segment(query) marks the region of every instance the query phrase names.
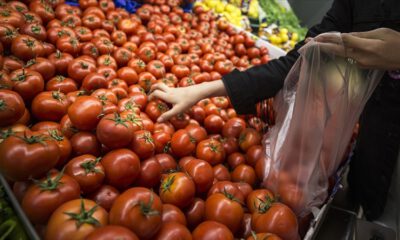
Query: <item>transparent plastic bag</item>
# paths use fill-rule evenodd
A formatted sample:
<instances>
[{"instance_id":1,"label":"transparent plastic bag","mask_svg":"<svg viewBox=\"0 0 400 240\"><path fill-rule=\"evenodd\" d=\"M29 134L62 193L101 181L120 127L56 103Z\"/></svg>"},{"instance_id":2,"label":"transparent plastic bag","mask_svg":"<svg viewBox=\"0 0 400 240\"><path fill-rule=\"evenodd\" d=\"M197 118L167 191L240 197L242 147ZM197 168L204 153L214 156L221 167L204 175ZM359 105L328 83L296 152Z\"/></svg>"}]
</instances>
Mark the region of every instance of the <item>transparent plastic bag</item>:
<instances>
[{"instance_id":1,"label":"transparent plastic bag","mask_svg":"<svg viewBox=\"0 0 400 240\"><path fill-rule=\"evenodd\" d=\"M328 196L328 181L335 173L341 163L353 132L354 127L366 103L382 77L384 71L360 69L353 61L322 51L320 43L311 41L299 50L300 57L294 65L285 80L283 89L274 97L274 107L277 113L275 124L264 137L263 142L265 150L265 156L262 166L264 170L264 186L272 190L279 196L280 200L290 206L300 218L310 213L313 207L320 207ZM338 33L338 43L342 42Z\"/></svg>"}]
</instances>

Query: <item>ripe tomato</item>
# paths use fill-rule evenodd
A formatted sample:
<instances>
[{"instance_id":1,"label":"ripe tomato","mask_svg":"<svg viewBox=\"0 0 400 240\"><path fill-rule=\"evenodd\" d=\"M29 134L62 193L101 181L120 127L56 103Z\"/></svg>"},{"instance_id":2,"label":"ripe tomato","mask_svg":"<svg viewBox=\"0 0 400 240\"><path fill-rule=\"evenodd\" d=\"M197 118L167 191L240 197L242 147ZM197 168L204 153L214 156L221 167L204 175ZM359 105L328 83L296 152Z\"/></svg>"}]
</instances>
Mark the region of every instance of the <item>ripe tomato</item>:
<instances>
[{"instance_id":1,"label":"ripe tomato","mask_svg":"<svg viewBox=\"0 0 400 240\"><path fill-rule=\"evenodd\" d=\"M221 131L225 123L224 122L222 118L218 115L214 114L209 114L204 120L204 127L206 128L207 132L213 134L217 134L221 133Z\"/></svg>"},{"instance_id":2,"label":"ripe tomato","mask_svg":"<svg viewBox=\"0 0 400 240\"><path fill-rule=\"evenodd\" d=\"M195 194L195 185L191 178L184 173L180 172L175 172L177 173L172 173L167 175L162 181L160 186L159 193L161 200L165 203L169 203L181 208L185 207L189 205L193 199Z\"/></svg>"},{"instance_id":3,"label":"ripe tomato","mask_svg":"<svg viewBox=\"0 0 400 240\"><path fill-rule=\"evenodd\" d=\"M270 201L274 201L275 198L273 193L270 190L266 189L256 189L250 193L246 201L247 206L251 214L252 213L257 212L261 204L262 207L263 202Z\"/></svg>"},{"instance_id":4,"label":"ripe tomato","mask_svg":"<svg viewBox=\"0 0 400 240\"><path fill-rule=\"evenodd\" d=\"M23 100L19 94L13 91L8 90L4 89L0 89L0 127L8 126L9 125L13 124L19 120L24 114L25 110L25 105Z\"/></svg>"},{"instance_id":5,"label":"ripe tomato","mask_svg":"<svg viewBox=\"0 0 400 240\"><path fill-rule=\"evenodd\" d=\"M172 240L176 239L185 240L192 240L192 236L189 230L183 225L179 223L175 222L163 222L161 227L159 231L155 237L152 239L157 240Z\"/></svg>"},{"instance_id":6,"label":"ripe tomato","mask_svg":"<svg viewBox=\"0 0 400 240\"><path fill-rule=\"evenodd\" d=\"M208 196L210 196L216 193L225 193L233 197L236 201L240 203L244 203L244 196L242 192L240 191L235 183L228 181L219 181L212 186L208 193Z\"/></svg>"},{"instance_id":7,"label":"ripe tomato","mask_svg":"<svg viewBox=\"0 0 400 240\"><path fill-rule=\"evenodd\" d=\"M44 120L53 121L60 121L62 117L66 114L70 103L69 102L65 94L57 91L48 91L39 93L33 100L31 107L31 111L35 118L41 121L46 121Z\"/></svg>"},{"instance_id":8,"label":"ripe tomato","mask_svg":"<svg viewBox=\"0 0 400 240\"><path fill-rule=\"evenodd\" d=\"M229 181L231 180L231 176L228 169L222 164L218 164L213 167L214 176L217 181Z\"/></svg>"},{"instance_id":9,"label":"ripe tomato","mask_svg":"<svg viewBox=\"0 0 400 240\"><path fill-rule=\"evenodd\" d=\"M182 129L186 127L189 123L190 119L189 115L188 115L184 113L180 113L172 117L169 121L171 122L175 129Z\"/></svg>"},{"instance_id":10,"label":"ripe tomato","mask_svg":"<svg viewBox=\"0 0 400 240\"><path fill-rule=\"evenodd\" d=\"M153 137L155 146L155 149L156 153L165 153L170 152L170 148L171 134L170 134L166 132L159 132L161 131L153 133ZM163 171L164 173L164 170Z\"/></svg>"},{"instance_id":11,"label":"ripe tomato","mask_svg":"<svg viewBox=\"0 0 400 240\"><path fill-rule=\"evenodd\" d=\"M63 52L69 53L70 54L74 56L78 55L80 53L82 46L82 45L76 37L68 36L63 36L57 39L56 45L57 49Z\"/></svg>"},{"instance_id":12,"label":"ripe tomato","mask_svg":"<svg viewBox=\"0 0 400 240\"><path fill-rule=\"evenodd\" d=\"M190 136L195 139L196 143L198 143L206 139L207 138L207 134L206 130L202 127L198 125L192 124L191 123L186 126L185 130L187 130Z\"/></svg>"},{"instance_id":13,"label":"ripe tomato","mask_svg":"<svg viewBox=\"0 0 400 240\"><path fill-rule=\"evenodd\" d=\"M58 50L57 51L49 55L48 58L49 61L54 64L55 68L57 73L63 75L67 74L68 66L69 64L73 59L72 55L68 53L63 53Z\"/></svg>"},{"instance_id":14,"label":"ripe tomato","mask_svg":"<svg viewBox=\"0 0 400 240\"><path fill-rule=\"evenodd\" d=\"M56 142L36 132L25 131L24 133L17 133L12 136L10 136L0 143L0 172L7 178L14 181L22 181L31 178L36 178L40 177L50 169L55 166L60 157L60 151Z\"/></svg>"},{"instance_id":15,"label":"ripe tomato","mask_svg":"<svg viewBox=\"0 0 400 240\"><path fill-rule=\"evenodd\" d=\"M72 148L71 144L68 138L63 135L59 129L50 129L44 134L48 134L57 144L59 148L60 152L60 157L56 165L56 167L60 167L64 166L64 165L69 158L71 154Z\"/></svg>"},{"instance_id":16,"label":"ripe tomato","mask_svg":"<svg viewBox=\"0 0 400 240\"><path fill-rule=\"evenodd\" d=\"M163 223L172 222L176 222L186 226L186 218L184 214L179 208L172 204L163 204L162 221Z\"/></svg>"},{"instance_id":17,"label":"ripe tomato","mask_svg":"<svg viewBox=\"0 0 400 240\"><path fill-rule=\"evenodd\" d=\"M235 117L228 120L223 127L222 131L222 135L225 137L233 137L237 138L240 134L246 127L246 124L244 120L240 118L236 117Z\"/></svg>"},{"instance_id":18,"label":"ripe tomato","mask_svg":"<svg viewBox=\"0 0 400 240\"><path fill-rule=\"evenodd\" d=\"M148 239L154 237L161 227L162 222L161 218L162 214L162 203L159 197L149 189L140 187L134 187L136 188L131 188L122 193L115 201L110 211L110 223L126 227L133 231L140 239Z\"/></svg>"},{"instance_id":19,"label":"ripe tomato","mask_svg":"<svg viewBox=\"0 0 400 240\"><path fill-rule=\"evenodd\" d=\"M83 193L88 193L94 191L100 187L105 177L104 168L100 161L101 159L89 154L85 154L71 159L65 167L65 173L74 178L79 184Z\"/></svg>"},{"instance_id":20,"label":"ripe tomato","mask_svg":"<svg viewBox=\"0 0 400 240\"><path fill-rule=\"evenodd\" d=\"M113 239L115 240L119 239L128 240L139 240L139 238L132 231L127 228L121 226L115 225L108 225L96 229L85 238L85 240L109 240Z\"/></svg>"},{"instance_id":21,"label":"ripe tomato","mask_svg":"<svg viewBox=\"0 0 400 240\"><path fill-rule=\"evenodd\" d=\"M162 170L165 174L165 172L169 172L177 169L177 164L175 159L169 154L165 153L163 153L155 155L156 160L159 162L162 168Z\"/></svg>"},{"instance_id":22,"label":"ripe tomato","mask_svg":"<svg viewBox=\"0 0 400 240\"><path fill-rule=\"evenodd\" d=\"M246 163L246 158L244 154L238 152L234 152L227 157L227 161L231 169L235 169L238 166Z\"/></svg>"},{"instance_id":23,"label":"ripe tomato","mask_svg":"<svg viewBox=\"0 0 400 240\"><path fill-rule=\"evenodd\" d=\"M263 151L263 147L260 145L253 145L247 150L246 155L246 163L249 165L254 167L259 159L262 157Z\"/></svg>"},{"instance_id":24,"label":"ripe tomato","mask_svg":"<svg viewBox=\"0 0 400 240\"><path fill-rule=\"evenodd\" d=\"M285 205L281 203L276 203L269 201L265 201L260 203L257 211L252 214L252 219L251 221L252 225L252 229L257 233L262 233L264 232L273 233L277 235L283 239L294 240L299 239L298 232L298 224L296 216L290 208Z\"/></svg>"},{"instance_id":25,"label":"ripe tomato","mask_svg":"<svg viewBox=\"0 0 400 240\"><path fill-rule=\"evenodd\" d=\"M208 197L205 203L205 216L206 220L210 220L219 222L223 224L229 228L233 233L237 232L240 227L244 212L242 207L240 203L236 200L234 196L229 194L226 192L224 193L215 193Z\"/></svg>"},{"instance_id":26,"label":"ripe tomato","mask_svg":"<svg viewBox=\"0 0 400 240\"><path fill-rule=\"evenodd\" d=\"M227 226L218 222L214 221L204 221L199 225L195 228L192 234L193 240L207 240L211 239L216 240L233 240L234 238L233 234L232 233Z\"/></svg>"},{"instance_id":27,"label":"ripe tomato","mask_svg":"<svg viewBox=\"0 0 400 240\"><path fill-rule=\"evenodd\" d=\"M138 155L140 159L145 159L150 157L154 154L155 150L155 148L154 141L150 132L146 130L139 130L135 132L134 131L133 138L131 145L132 150Z\"/></svg>"},{"instance_id":28,"label":"ripe tomato","mask_svg":"<svg viewBox=\"0 0 400 240\"><path fill-rule=\"evenodd\" d=\"M95 135L89 132L78 132L74 134L73 135L70 139L72 149L72 153L76 156L82 155L85 154L90 154L96 156L100 156L100 149L101 145L98 141Z\"/></svg>"},{"instance_id":29,"label":"ripe tomato","mask_svg":"<svg viewBox=\"0 0 400 240\"><path fill-rule=\"evenodd\" d=\"M246 128L240 133L239 138L239 145L242 150L246 152L251 146L256 145L260 145L261 141L261 137L259 132L258 132L254 129L250 128Z\"/></svg>"},{"instance_id":30,"label":"ripe tomato","mask_svg":"<svg viewBox=\"0 0 400 240\"><path fill-rule=\"evenodd\" d=\"M183 129L180 129L173 134L171 141L171 147L173 152L176 156L181 157L187 156L192 154L196 147L195 142L196 144L196 140L191 136L190 135L188 131Z\"/></svg>"},{"instance_id":31,"label":"ripe tomato","mask_svg":"<svg viewBox=\"0 0 400 240\"><path fill-rule=\"evenodd\" d=\"M44 56L44 51L43 44L40 42L35 38L28 35L21 34L16 37L12 40L11 51L15 56L23 60L28 60L37 57Z\"/></svg>"},{"instance_id":32,"label":"ripe tomato","mask_svg":"<svg viewBox=\"0 0 400 240\"><path fill-rule=\"evenodd\" d=\"M164 113L169 110L169 109L166 103L160 100L153 100L149 102L148 103L145 109L146 114L149 116L152 121L157 121L158 118Z\"/></svg>"},{"instance_id":33,"label":"ripe tomato","mask_svg":"<svg viewBox=\"0 0 400 240\"><path fill-rule=\"evenodd\" d=\"M68 70L67 68L68 76L70 77L79 83L83 82L82 81L88 74L96 71L96 68L95 63L86 60L81 58L77 58L73 60L68 64Z\"/></svg>"},{"instance_id":34,"label":"ripe tomato","mask_svg":"<svg viewBox=\"0 0 400 240\"><path fill-rule=\"evenodd\" d=\"M185 171L193 180L195 184L196 188L196 193L200 194L208 192L208 191L211 187L213 183L214 177L212 166L207 162L203 160L197 159L192 159L182 166L181 166Z\"/></svg>"},{"instance_id":35,"label":"ripe tomato","mask_svg":"<svg viewBox=\"0 0 400 240\"><path fill-rule=\"evenodd\" d=\"M137 182L137 185L149 188L153 188L154 187L158 184L160 183L162 172L162 168L161 164L157 161L155 157L150 157L152 158L146 159L147 160L141 162L140 176Z\"/></svg>"},{"instance_id":36,"label":"ripe tomato","mask_svg":"<svg viewBox=\"0 0 400 240\"><path fill-rule=\"evenodd\" d=\"M171 72L179 79L183 79L181 78L185 77L189 76L190 72L190 70L187 66L183 65L174 65L173 67L172 65Z\"/></svg>"},{"instance_id":37,"label":"ripe tomato","mask_svg":"<svg viewBox=\"0 0 400 240\"><path fill-rule=\"evenodd\" d=\"M128 149L119 149L108 152L102 159L101 162L105 170L105 179L107 183L119 189L126 189L130 185L135 182L138 177L140 173L140 161L138 157L135 153Z\"/></svg>"},{"instance_id":38,"label":"ripe tomato","mask_svg":"<svg viewBox=\"0 0 400 240\"><path fill-rule=\"evenodd\" d=\"M111 149L116 149L125 147L129 145L133 139L133 135L134 129L131 123L126 119L122 117L117 113L109 114L104 116L100 121L97 126L97 130L96 132L98 140L108 148Z\"/></svg>"},{"instance_id":39,"label":"ripe tomato","mask_svg":"<svg viewBox=\"0 0 400 240\"><path fill-rule=\"evenodd\" d=\"M212 139L207 139L202 141L197 145L196 150L196 154L197 158L207 161L209 163L214 166L215 165L222 163L225 159L225 153L224 149L222 145L218 140Z\"/></svg>"},{"instance_id":40,"label":"ripe tomato","mask_svg":"<svg viewBox=\"0 0 400 240\"><path fill-rule=\"evenodd\" d=\"M159 78L160 78L164 77L166 72L165 69L164 65L161 61L157 60L153 60L149 62L148 61L147 67L147 71L151 73L154 77Z\"/></svg>"},{"instance_id":41,"label":"ripe tomato","mask_svg":"<svg viewBox=\"0 0 400 240\"><path fill-rule=\"evenodd\" d=\"M44 90L44 81L40 73L37 72L29 69L27 69L21 68L23 69L18 69L12 72L11 71L10 77L13 82L14 82L13 90L21 95L22 98L26 101L30 101L38 94Z\"/></svg>"},{"instance_id":42,"label":"ripe tomato","mask_svg":"<svg viewBox=\"0 0 400 240\"><path fill-rule=\"evenodd\" d=\"M98 122L100 121L99 116L102 112L103 108L101 101L95 97L91 96L82 96L78 97L76 101L69 106L68 111L68 115L73 125L77 128L81 130L92 130L96 128Z\"/></svg>"},{"instance_id":43,"label":"ripe tomato","mask_svg":"<svg viewBox=\"0 0 400 240\"><path fill-rule=\"evenodd\" d=\"M91 200L85 199L76 199L65 203L56 209L50 218L46 229L45 238L47 240L57 239L62 240L72 239L83 240L97 228L108 224L108 214L104 209Z\"/></svg>"},{"instance_id":44,"label":"ripe tomato","mask_svg":"<svg viewBox=\"0 0 400 240\"><path fill-rule=\"evenodd\" d=\"M254 168L248 165L244 164L241 164L235 168L231 173L231 178L233 182L245 182L252 186L254 186L257 180L257 177Z\"/></svg>"},{"instance_id":45,"label":"ripe tomato","mask_svg":"<svg viewBox=\"0 0 400 240\"><path fill-rule=\"evenodd\" d=\"M46 177L36 182L29 187L24 195L21 206L32 223L37 224L45 224L52 214L59 206L68 201L76 199L80 197L80 185L71 177L61 172L53 171Z\"/></svg>"},{"instance_id":46,"label":"ripe tomato","mask_svg":"<svg viewBox=\"0 0 400 240\"><path fill-rule=\"evenodd\" d=\"M206 116L206 114L203 108L199 106L195 105L189 110L189 114L191 118L197 121L202 124Z\"/></svg>"}]
</instances>

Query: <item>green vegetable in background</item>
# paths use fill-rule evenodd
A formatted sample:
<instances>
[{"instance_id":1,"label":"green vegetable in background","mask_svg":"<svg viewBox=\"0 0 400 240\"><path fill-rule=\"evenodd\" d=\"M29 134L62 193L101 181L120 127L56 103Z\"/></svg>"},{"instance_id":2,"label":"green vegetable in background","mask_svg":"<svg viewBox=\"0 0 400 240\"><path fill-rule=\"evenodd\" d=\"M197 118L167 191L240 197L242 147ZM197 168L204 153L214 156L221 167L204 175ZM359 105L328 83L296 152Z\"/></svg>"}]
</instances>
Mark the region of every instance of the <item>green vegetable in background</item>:
<instances>
[{"instance_id":1,"label":"green vegetable in background","mask_svg":"<svg viewBox=\"0 0 400 240\"><path fill-rule=\"evenodd\" d=\"M0 240L28 240L28 238L22 226L17 217L14 213L12 208L9 203L7 199L7 197L2 186L0 186Z\"/></svg>"}]
</instances>

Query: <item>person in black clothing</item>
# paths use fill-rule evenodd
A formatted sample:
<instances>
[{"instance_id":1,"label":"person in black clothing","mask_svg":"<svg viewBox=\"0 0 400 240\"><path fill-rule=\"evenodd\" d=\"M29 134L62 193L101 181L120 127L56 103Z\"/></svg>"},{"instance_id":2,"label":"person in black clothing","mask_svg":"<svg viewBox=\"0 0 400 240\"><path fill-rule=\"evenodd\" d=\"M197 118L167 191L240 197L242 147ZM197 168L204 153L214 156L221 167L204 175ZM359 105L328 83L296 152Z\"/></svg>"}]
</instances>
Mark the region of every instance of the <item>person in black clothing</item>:
<instances>
[{"instance_id":1,"label":"person in black clothing","mask_svg":"<svg viewBox=\"0 0 400 240\"><path fill-rule=\"evenodd\" d=\"M396 79L396 72L387 72L367 103L360 119L360 128L356 146L350 168L349 179L349 184L354 200L360 203L368 220L375 220L381 215L384 209L387 195L399 150L400 140L400 80ZM164 121L180 112L185 111L201 99L214 96L228 95L234 107L238 114L256 114L256 103L274 96L282 87L287 74L299 56L298 50L304 45L306 41L301 41L285 56L263 65L255 66L243 72L235 70L224 76L222 80L205 83L184 88L169 88L162 84L155 85L149 98L159 98L174 105L172 109L161 116L157 121ZM321 23L309 29L306 38L313 38L320 34L334 31L343 33L368 31L380 28L388 28L400 32L400 1L396 0L335 0L331 8L323 19Z\"/></svg>"}]
</instances>

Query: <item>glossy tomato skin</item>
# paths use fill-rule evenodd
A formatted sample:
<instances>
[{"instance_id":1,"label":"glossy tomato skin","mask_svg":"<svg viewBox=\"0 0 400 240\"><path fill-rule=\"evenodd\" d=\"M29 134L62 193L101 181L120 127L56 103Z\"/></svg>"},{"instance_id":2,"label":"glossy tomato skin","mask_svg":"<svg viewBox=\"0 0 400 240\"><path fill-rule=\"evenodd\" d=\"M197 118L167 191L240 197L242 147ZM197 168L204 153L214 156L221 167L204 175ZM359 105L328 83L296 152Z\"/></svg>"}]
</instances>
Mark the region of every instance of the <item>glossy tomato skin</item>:
<instances>
[{"instance_id":1,"label":"glossy tomato skin","mask_svg":"<svg viewBox=\"0 0 400 240\"><path fill-rule=\"evenodd\" d=\"M203 160L199 159L194 159L189 161L183 166L181 166L193 180L195 184L196 188L196 193L199 194L206 193L211 187L213 183L214 177L214 175L212 167L209 163Z\"/></svg>"},{"instance_id":2,"label":"glossy tomato skin","mask_svg":"<svg viewBox=\"0 0 400 240\"><path fill-rule=\"evenodd\" d=\"M116 198L119 196L120 192L115 188L109 185L103 185L95 191L88 195L88 198L96 202L99 206L103 207L106 211L109 211Z\"/></svg>"},{"instance_id":3,"label":"glossy tomato skin","mask_svg":"<svg viewBox=\"0 0 400 240\"><path fill-rule=\"evenodd\" d=\"M96 229L85 238L85 240L116 240L120 239L127 240L139 240L139 238L132 231L125 227L114 225L108 225Z\"/></svg>"},{"instance_id":4,"label":"glossy tomato skin","mask_svg":"<svg viewBox=\"0 0 400 240\"><path fill-rule=\"evenodd\" d=\"M287 206L281 203L276 202L271 204L270 206L263 204L260 210L252 214L252 229L257 233L261 233L266 232L273 233L284 239L293 240L298 239L298 224L296 216L291 209Z\"/></svg>"},{"instance_id":5,"label":"glossy tomato skin","mask_svg":"<svg viewBox=\"0 0 400 240\"><path fill-rule=\"evenodd\" d=\"M218 140L211 139L207 139L202 141L197 145L196 152L196 156L200 159L202 159L214 166L221 163L225 160L225 151L222 145Z\"/></svg>"},{"instance_id":6,"label":"glossy tomato skin","mask_svg":"<svg viewBox=\"0 0 400 240\"><path fill-rule=\"evenodd\" d=\"M108 114L103 117L98 124L96 129L97 129L96 133L98 138L100 142L110 149L116 149L125 147L129 145L133 139L133 135L134 129L131 123L126 119L122 117L117 113L112 114Z\"/></svg>"},{"instance_id":7,"label":"glossy tomato skin","mask_svg":"<svg viewBox=\"0 0 400 240\"><path fill-rule=\"evenodd\" d=\"M63 116L67 113L68 108L70 104L65 94L60 92L54 91L46 91L40 93L33 99L31 109L32 113L35 117L37 119L41 121L60 121Z\"/></svg>"},{"instance_id":8,"label":"glossy tomato skin","mask_svg":"<svg viewBox=\"0 0 400 240\"><path fill-rule=\"evenodd\" d=\"M25 105L23 100L19 94L13 91L4 89L0 89L0 127L2 127L10 125L16 122L24 115L25 109Z\"/></svg>"},{"instance_id":9,"label":"glossy tomato skin","mask_svg":"<svg viewBox=\"0 0 400 240\"><path fill-rule=\"evenodd\" d=\"M157 233L161 226L162 222L161 218L162 214L162 204L160 198L153 192L147 188L135 187L136 188L131 188L122 193L115 201L110 211L110 223L123 226L128 228L136 234L141 239L150 239Z\"/></svg>"},{"instance_id":10,"label":"glossy tomato skin","mask_svg":"<svg viewBox=\"0 0 400 240\"><path fill-rule=\"evenodd\" d=\"M252 186L254 186L257 181L257 177L254 168L248 165L245 164L241 164L234 168L234 169L231 173L231 178L233 182L245 182L251 185Z\"/></svg>"},{"instance_id":11,"label":"glossy tomato skin","mask_svg":"<svg viewBox=\"0 0 400 240\"><path fill-rule=\"evenodd\" d=\"M214 193L208 197L205 203L205 219L210 220L216 221L222 223L230 229L233 233L237 232L240 228L241 222L243 217L244 211L241 205L233 196L226 193Z\"/></svg>"},{"instance_id":12,"label":"glossy tomato skin","mask_svg":"<svg viewBox=\"0 0 400 240\"><path fill-rule=\"evenodd\" d=\"M160 182L162 173L162 167L155 157L151 157L151 158L145 160L141 162L140 171L140 176L137 182L137 185L145 187L150 188L156 187Z\"/></svg>"},{"instance_id":13,"label":"glossy tomato skin","mask_svg":"<svg viewBox=\"0 0 400 240\"><path fill-rule=\"evenodd\" d=\"M226 193L233 196L236 200L238 202L243 204L245 201L243 193L241 192L235 183L228 181L219 181L212 186L208 193L208 196L210 196L217 193Z\"/></svg>"},{"instance_id":14,"label":"glossy tomato skin","mask_svg":"<svg viewBox=\"0 0 400 240\"><path fill-rule=\"evenodd\" d=\"M260 145L254 145L249 148L248 149L246 153L246 163L249 165L254 167L259 159L262 157L263 153L263 147Z\"/></svg>"},{"instance_id":15,"label":"glossy tomato skin","mask_svg":"<svg viewBox=\"0 0 400 240\"><path fill-rule=\"evenodd\" d=\"M254 235L256 236L254 237L255 236L250 236L245 240L258 240L262 239L271 240L284 240L278 236L278 235L270 233L258 233Z\"/></svg>"},{"instance_id":16,"label":"glossy tomato skin","mask_svg":"<svg viewBox=\"0 0 400 240\"><path fill-rule=\"evenodd\" d=\"M117 149L107 153L102 159L101 162L104 167L105 171L105 179L107 183L121 190L126 189L130 185L136 181L139 176L140 172L140 161L138 156L132 151L128 149Z\"/></svg>"},{"instance_id":17,"label":"glossy tomato skin","mask_svg":"<svg viewBox=\"0 0 400 240\"><path fill-rule=\"evenodd\" d=\"M37 132L30 132L26 131L23 133L17 133L13 136L10 136L0 143L0 170L5 177L14 181L22 181L31 178L36 178L40 177L50 169L55 166L60 157L60 151L56 142Z\"/></svg>"},{"instance_id":18,"label":"glossy tomato skin","mask_svg":"<svg viewBox=\"0 0 400 240\"><path fill-rule=\"evenodd\" d=\"M176 156L181 157L187 156L192 154L196 147L195 142L195 138L191 137L188 131L183 129L180 129L173 134L171 141L171 147L173 152Z\"/></svg>"},{"instance_id":19,"label":"glossy tomato skin","mask_svg":"<svg viewBox=\"0 0 400 240\"><path fill-rule=\"evenodd\" d=\"M193 240L207 240L211 239L216 240L233 240L234 238L233 234L232 233L229 229L229 228L222 224L218 222L214 221L205 221L196 227L192 234Z\"/></svg>"},{"instance_id":20,"label":"glossy tomato skin","mask_svg":"<svg viewBox=\"0 0 400 240\"><path fill-rule=\"evenodd\" d=\"M274 195L270 190L266 189L256 189L250 193L246 201L247 208L249 209L250 213L252 213L257 212L258 208L263 201L273 200L275 199Z\"/></svg>"},{"instance_id":21,"label":"glossy tomato skin","mask_svg":"<svg viewBox=\"0 0 400 240\"><path fill-rule=\"evenodd\" d=\"M63 76L59 75L58 75L48 80L50 81L46 82L46 87L44 88L48 91L59 91L65 94L76 91L78 90L78 86L76 82L70 78L67 78Z\"/></svg>"},{"instance_id":22,"label":"glossy tomato skin","mask_svg":"<svg viewBox=\"0 0 400 240\"><path fill-rule=\"evenodd\" d=\"M258 132L254 129L250 128L246 128L240 133L239 138L239 145L242 150L246 152L251 146L256 145L260 145L261 141L261 137L259 132Z\"/></svg>"},{"instance_id":23,"label":"glossy tomato skin","mask_svg":"<svg viewBox=\"0 0 400 240\"><path fill-rule=\"evenodd\" d=\"M72 177L56 171L52 171L52 173L46 178L41 179L40 181L31 185L27 190L24 196L21 204L24 211L32 223L39 224L45 224L52 214L59 206L68 201L76 199L80 197L80 186Z\"/></svg>"},{"instance_id":24,"label":"glossy tomato skin","mask_svg":"<svg viewBox=\"0 0 400 240\"><path fill-rule=\"evenodd\" d=\"M102 112L103 107L101 101L96 98L92 96L82 96L78 97L76 101L69 106L68 111L68 115L73 125L77 128L81 130L92 130L96 127L98 122L100 121L99 116Z\"/></svg>"},{"instance_id":25,"label":"glossy tomato skin","mask_svg":"<svg viewBox=\"0 0 400 240\"><path fill-rule=\"evenodd\" d=\"M29 69L18 69L12 72L11 71L10 77L13 82L14 80L14 83L13 90L20 94L22 98L26 101L29 101L33 99L36 95L43 91L44 87L44 81L40 73L37 72Z\"/></svg>"},{"instance_id":26,"label":"glossy tomato skin","mask_svg":"<svg viewBox=\"0 0 400 240\"><path fill-rule=\"evenodd\" d=\"M187 223L186 218L184 214L179 208L172 204L163 204L162 222L164 223L169 222L176 222L186 226Z\"/></svg>"},{"instance_id":27,"label":"glossy tomato skin","mask_svg":"<svg viewBox=\"0 0 400 240\"><path fill-rule=\"evenodd\" d=\"M204 120L204 127L208 130L206 131L213 134L217 134L221 133L223 127L225 123L224 122L222 118L218 115L214 114L209 114Z\"/></svg>"},{"instance_id":28,"label":"glossy tomato skin","mask_svg":"<svg viewBox=\"0 0 400 240\"><path fill-rule=\"evenodd\" d=\"M145 159L150 157L154 155L155 151L155 147L153 138L152 137L151 132L146 130L141 130L134 132L133 139L131 145L131 149L138 155L140 159Z\"/></svg>"},{"instance_id":29,"label":"glossy tomato skin","mask_svg":"<svg viewBox=\"0 0 400 240\"><path fill-rule=\"evenodd\" d=\"M50 218L49 223L47 226L44 240L65 240L72 239L83 240L98 227L104 226L108 224L108 213L101 207L96 205L96 203L90 200L86 199L76 199L65 203L56 209ZM88 223L84 223L78 226L77 220L71 218L71 216L65 213L73 213L78 214L82 216L85 215L85 220L88 221L90 219L95 219L98 223L97 225ZM82 207L86 213L92 209L95 209L92 214L83 214Z\"/></svg>"},{"instance_id":30,"label":"glossy tomato skin","mask_svg":"<svg viewBox=\"0 0 400 240\"><path fill-rule=\"evenodd\" d=\"M177 239L186 240L192 240L192 236L189 230L183 225L179 223L175 222L163 222L161 228L157 234L153 239L156 240L173 240Z\"/></svg>"},{"instance_id":31,"label":"glossy tomato skin","mask_svg":"<svg viewBox=\"0 0 400 240\"><path fill-rule=\"evenodd\" d=\"M235 138L239 137L240 133L246 128L246 124L244 120L240 118L237 117L229 119L223 127L222 131L222 135L225 137L235 137Z\"/></svg>"},{"instance_id":32,"label":"glossy tomato skin","mask_svg":"<svg viewBox=\"0 0 400 240\"><path fill-rule=\"evenodd\" d=\"M161 153L156 155L155 156L156 160L159 162L162 168L163 173L169 172L173 171L177 169L177 163L176 161L170 154L166 153Z\"/></svg>"},{"instance_id":33,"label":"glossy tomato skin","mask_svg":"<svg viewBox=\"0 0 400 240\"><path fill-rule=\"evenodd\" d=\"M180 172L175 172L177 173L172 173L165 176L161 183L159 191L160 198L164 203L168 203L173 204L178 207L183 208L189 205L193 200L195 193L195 184L189 176L184 173Z\"/></svg>"},{"instance_id":34,"label":"glossy tomato skin","mask_svg":"<svg viewBox=\"0 0 400 240\"><path fill-rule=\"evenodd\" d=\"M229 181L231 180L231 176L227 167L222 164L218 164L213 167L214 177L216 181Z\"/></svg>"},{"instance_id":35,"label":"glossy tomato skin","mask_svg":"<svg viewBox=\"0 0 400 240\"><path fill-rule=\"evenodd\" d=\"M100 156L100 148L101 146L97 139L95 135L90 132L81 132L83 131L73 134L73 135L70 139L72 150L72 155L77 156L85 154L90 154L96 156Z\"/></svg>"},{"instance_id":36,"label":"glossy tomato skin","mask_svg":"<svg viewBox=\"0 0 400 240\"><path fill-rule=\"evenodd\" d=\"M69 161L65 168L65 173L74 178L79 184L83 193L89 193L94 191L100 187L105 177L104 171L104 167L102 165L96 157L92 155L86 154L87 155L82 155L74 158Z\"/></svg>"},{"instance_id":37,"label":"glossy tomato skin","mask_svg":"<svg viewBox=\"0 0 400 240\"><path fill-rule=\"evenodd\" d=\"M28 60L33 58L39 56L39 57L44 55L44 49L42 43L37 40L37 39L30 36L21 34L13 39L11 47L11 52L17 57L24 60Z\"/></svg>"},{"instance_id":38,"label":"glossy tomato skin","mask_svg":"<svg viewBox=\"0 0 400 240\"><path fill-rule=\"evenodd\" d=\"M205 203L203 199L199 198L195 198L191 204L185 209L185 215L187 220L187 224L190 229L194 229L196 227L202 222L204 221L205 213Z\"/></svg>"}]
</instances>

